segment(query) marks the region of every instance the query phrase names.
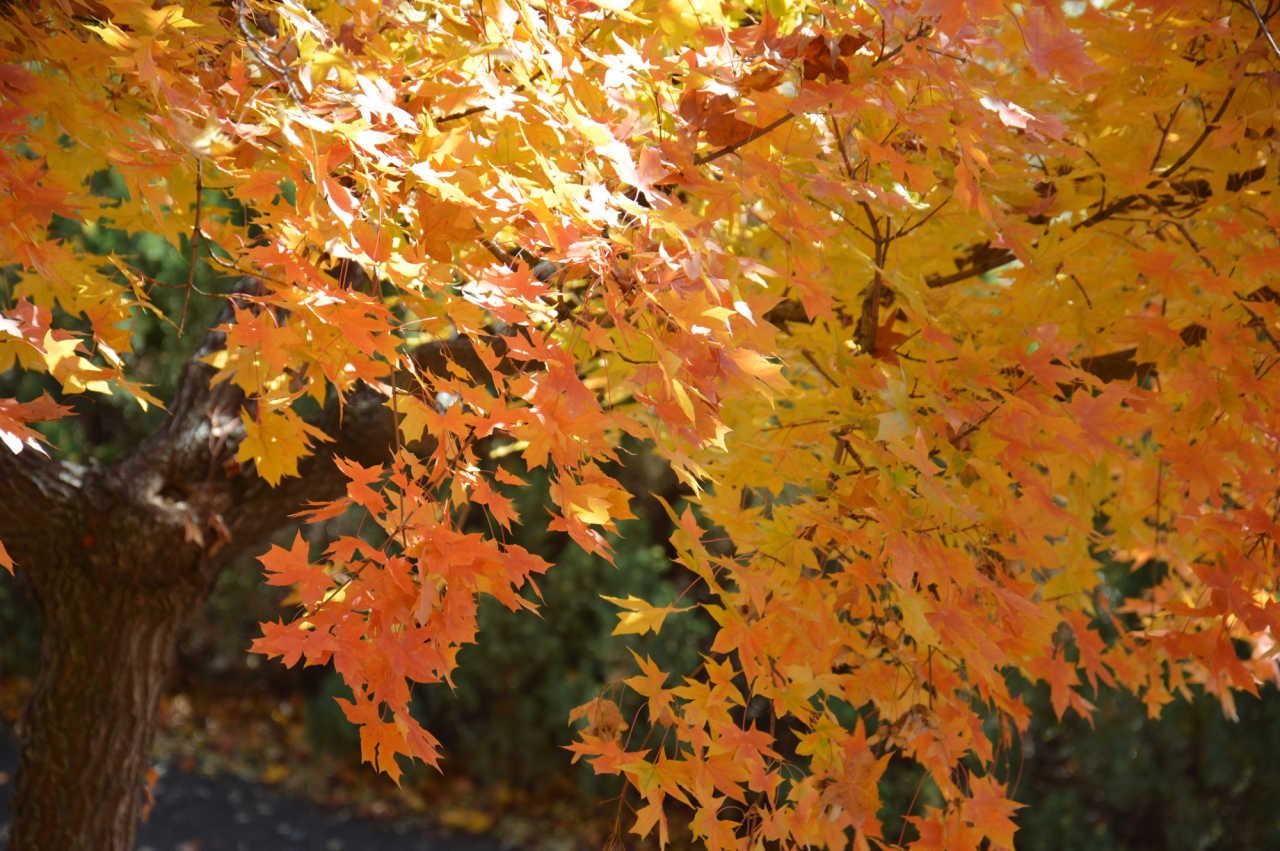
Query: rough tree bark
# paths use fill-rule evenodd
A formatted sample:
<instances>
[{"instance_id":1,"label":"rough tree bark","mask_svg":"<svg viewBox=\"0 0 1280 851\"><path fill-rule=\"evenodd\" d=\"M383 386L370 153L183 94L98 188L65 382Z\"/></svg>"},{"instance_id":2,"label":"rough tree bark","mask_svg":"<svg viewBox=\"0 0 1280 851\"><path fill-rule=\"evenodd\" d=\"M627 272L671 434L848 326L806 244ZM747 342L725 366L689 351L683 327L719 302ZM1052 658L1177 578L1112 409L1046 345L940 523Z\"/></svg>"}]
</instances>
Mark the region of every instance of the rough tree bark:
<instances>
[{"instance_id":1,"label":"rough tree bark","mask_svg":"<svg viewBox=\"0 0 1280 851\"><path fill-rule=\"evenodd\" d=\"M209 387L214 370L199 359L223 347L225 334L211 329L182 372L166 424L118 465L85 468L27 451L17 455L0 450L0 535L44 616L40 662L33 693L19 723L20 763L11 809L10 851L129 851L134 845L160 699L173 670L177 640L185 622L207 598L218 575L238 554L258 547L307 503L339 496L347 482L332 460L336 455L370 465L385 461L394 442L393 416L381 395L365 389L328 408L312 423L333 438L300 464L299 474L273 487L233 460L244 434L240 413L245 397L231 381ZM459 366L482 383L489 373L467 338L423 344L414 352L418 370L442 375ZM241 279L228 302L260 287L254 279ZM537 363L504 361L500 370L539 368ZM215 328L233 320L230 302L215 322ZM505 352L502 338L489 339L494 352ZM430 436L418 448L430 452Z\"/></svg>"},{"instance_id":2,"label":"rough tree bark","mask_svg":"<svg viewBox=\"0 0 1280 851\"><path fill-rule=\"evenodd\" d=\"M329 410L318 424L336 439L304 463L301 476L272 489L249 470L231 463L243 434L238 415L244 398L230 381L210 389L211 368L194 359L184 368L166 425L122 462L111 466L81 467L25 451L19 455L0 451L0 534L43 614L41 658L33 693L18 726L22 754L12 806L10 851L126 850L133 849L159 704L174 664L176 642L185 620L205 601L219 572L239 553L261 543L307 501L335 496L345 484L331 460L337 454L371 464L385 457L393 433L390 412L372 392L348 399L340 418ZM222 347L223 335L210 331L196 357Z\"/></svg>"},{"instance_id":3,"label":"rough tree bark","mask_svg":"<svg viewBox=\"0 0 1280 851\"><path fill-rule=\"evenodd\" d=\"M175 640L186 616L204 597L208 583L195 547L171 548L173 531L130 499L135 495L114 471L85 471L74 490L50 513L34 522L31 530L47 533L37 561L26 546L15 547L23 566L31 565L28 577L44 617L39 674L19 728L23 740L15 799L10 849L132 848L159 701L173 666Z\"/></svg>"}]
</instances>

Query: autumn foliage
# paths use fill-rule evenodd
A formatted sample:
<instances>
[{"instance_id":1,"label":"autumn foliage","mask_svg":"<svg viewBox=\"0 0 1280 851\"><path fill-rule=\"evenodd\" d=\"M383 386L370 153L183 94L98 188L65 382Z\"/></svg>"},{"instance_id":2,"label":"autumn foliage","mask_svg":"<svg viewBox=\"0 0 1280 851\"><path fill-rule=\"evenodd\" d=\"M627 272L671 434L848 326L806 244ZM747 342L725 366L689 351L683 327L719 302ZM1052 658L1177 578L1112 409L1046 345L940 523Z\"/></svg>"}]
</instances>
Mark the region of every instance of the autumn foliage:
<instances>
[{"instance_id":1,"label":"autumn foliage","mask_svg":"<svg viewBox=\"0 0 1280 851\"><path fill-rule=\"evenodd\" d=\"M152 307L153 281L48 235L52 217L158 233L259 286L241 294L210 365L247 395L222 473L285 483L328 434L310 412L375 391L399 420L395 446L381 467L338 459L347 491L305 512L313 523L357 507L372 535L338 538L317 554L301 539L261 555L267 583L297 587L300 615L265 627L253 649L291 663L332 663L355 691L344 712L360 728L364 759L395 778L400 754L435 763L439 746L409 713L409 682L448 681L461 645L474 640L477 594L533 609L532 582L551 566L506 539L513 523L544 523L601 554L630 496L606 471L623 433L654 442L689 490L672 542L718 632L697 671L663 671L641 656L625 687L581 708L575 754L630 785L635 832L666 838L671 807L688 808L694 834L709 847L892 847L910 840L881 831L878 783L892 755L924 767L946 805L912 812L911 848L1013 848L1016 805L992 769L1029 716L1011 680L1047 681L1056 711L1087 714L1098 682L1135 691L1155 715L1173 696L1204 688L1232 714L1234 693L1274 680L1280 498L1280 212L1275 161L1280 52L1266 30L1276 3L918 0L833 4L778 0L491 0L456 2L55 0L5 8L0 38L0 256L11 266L0 317L0 365L50 374L67 394L122 393L158 405L130 376L132 321ZM64 415L60 401L0 399L0 452L45 452L33 423ZM551 473L549 515L517 517L508 494L522 484L513 456ZM695 604L661 607L619 597L620 634L657 630ZM1138 598L1123 599L1099 571L1103 555L1157 576ZM105 201L85 181L106 168L123 178L128 198ZM662 731L646 742L632 736L617 700ZM492 534L463 531L479 512Z\"/></svg>"}]
</instances>

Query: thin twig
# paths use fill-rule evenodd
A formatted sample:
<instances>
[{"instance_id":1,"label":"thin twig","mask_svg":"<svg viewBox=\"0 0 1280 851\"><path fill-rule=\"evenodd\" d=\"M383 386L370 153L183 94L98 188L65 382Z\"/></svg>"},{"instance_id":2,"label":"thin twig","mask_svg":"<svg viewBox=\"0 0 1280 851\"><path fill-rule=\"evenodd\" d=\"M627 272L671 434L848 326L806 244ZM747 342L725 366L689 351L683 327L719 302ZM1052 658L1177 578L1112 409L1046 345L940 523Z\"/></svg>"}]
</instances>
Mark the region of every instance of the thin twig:
<instances>
[{"instance_id":1,"label":"thin twig","mask_svg":"<svg viewBox=\"0 0 1280 851\"><path fill-rule=\"evenodd\" d=\"M1181 235L1184 240L1193 250L1204 266L1213 273L1218 274L1218 270L1215 265L1203 252L1202 248L1194 238L1190 234L1186 228L1181 222L1170 220L1168 223Z\"/></svg>"},{"instance_id":2,"label":"thin twig","mask_svg":"<svg viewBox=\"0 0 1280 851\"><path fill-rule=\"evenodd\" d=\"M998 252L993 252L992 257L985 262L976 265L967 269L963 269L949 275L926 279L926 286L930 288L940 288L991 272L1014 261L1017 257L1011 252L1003 249Z\"/></svg>"},{"instance_id":3,"label":"thin twig","mask_svg":"<svg viewBox=\"0 0 1280 851\"><path fill-rule=\"evenodd\" d=\"M1280 48L1268 29L1266 20L1257 8L1253 0L1247 0L1249 6L1258 22L1260 29L1265 36L1273 51L1280 58Z\"/></svg>"},{"instance_id":4,"label":"thin twig","mask_svg":"<svg viewBox=\"0 0 1280 851\"><path fill-rule=\"evenodd\" d=\"M1160 178L1168 178L1190 159L1204 143L1214 130L1218 129L1217 123L1223 116L1234 95L1236 88L1232 87L1227 92L1214 117L1207 122L1201 134L1191 146L1172 164L1160 172Z\"/></svg>"},{"instance_id":5,"label":"thin twig","mask_svg":"<svg viewBox=\"0 0 1280 851\"><path fill-rule=\"evenodd\" d=\"M839 125L837 118L828 112L827 116L832 126L833 132L841 158L846 175L849 179L854 180L853 169L843 137L843 133Z\"/></svg>"},{"instance_id":6,"label":"thin twig","mask_svg":"<svg viewBox=\"0 0 1280 851\"><path fill-rule=\"evenodd\" d=\"M919 221L909 226L905 224L892 236L895 240L906 236L926 223L950 201L952 196L949 194L945 199L931 210Z\"/></svg>"},{"instance_id":7,"label":"thin twig","mask_svg":"<svg viewBox=\"0 0 1280 851\"><path fill-rule=\"evenodd\" d=\"M203 161L198 158L196 162L197 168L195 192L196 196L194 220L192 230L189 266L184 299L178 327L179 337L183 332L191 293L194 286L194 279L199 247L203 244L203 237L201 227L203 187L202 177L203 171Z\"/></svg>"},{"instance_id":8,"label":"thin twig","mask_svg":"<svg viewBox=\"0 0 1280 851\"><path fill-rule=\"evenodd\" d=\"M433 119L433 123L437 126L462 119L491 110L489 105L479 105ZM529 78L527 82L517 86L512 90L512 94L524 91L528 85L536 81L545 74L540 69Z\"/></svg>"},{"instance_id":9,"label":"thin twig","mask_svg":"<svg viewBox=\"0 0 1280 851\"><path fill-rule=\"evenodd\" d=\"M1171 113L1167 123L1161 123L1158 115L1153 114L1152 118L1156 125L1161 131L1161 137L1155 153L1153 156L1149 169L1153 170L1157 167L1159 160L1163 153L1173 123L1184 102L1179 102L1174 108Z\"/></svg>"},{"instance_id":10,"label":"thin twig","mask_svg":"<svg viewBox=\"0 0 1280 851\"><path fill-rule=\"evenodd\" d=\"M840 389L841 385L831 377L825 369L819 364L814 356L806 349L801 349L801 353L805 360L825 379L836 389Z\"/></svg>"},{"instance_id":11,"label":"thin twig","mask_svg":"<svg viewBox=\"0 0 1280 851\"><path fill-rule=\"evenodd\" d=\"M827 210L839 218L847 225L856 232L869 240L873 239L870 234L847 217L841 210L834 206L829 204L814 196L806 194L805 198L815 204Z\"/></svg>"},{"instance_id":12,"label":"thin twig","mask_svg":"<svg viewBox=\"0 0 1280 851\"><path fill-rule=\"evenodd\" d=\"M1033 381L1033 377L1027 377L1023 382L1002 398L978 419L962 428L952 440L951 442L955 444L974 433L983 425L1012 397L1016 396Z\"/></svg>"},{"instance_id":13,"label":"thin twig","mask_svg":"<svg viewBox=\"0 0 1280 851\"><path fill-rule=\"evenodd\" d=\"M787 113L764 126L759 128L741 140L727 145L710 153L695 157L694 166L701 166L734 152L743 146L762 137L796 117L795 113ZM902 51L904 45L900 44L891 50L881 54L871 63L871 67L875 67L893 58ZM913 41L922 36L928 29L923 24L920 30L906 41Z\"/></svg>"},{"instance_id":14,"label":"thin twig","mask_svg":"<svg viewBox=\"0 0 1280 851\"><path fill-rule=\"evenodd\" d=\"M249 49L258 60L265 66L276 73L284 82L294 100L301 103L304 99L295 82L288 72L288 68L277 56L269 54L263 41L251 32L249 25L249 12L246 0L236 0L239 27Z\"/></svg>"},{"instance_id":15,"label":"thin twig","mask_svg":"<svg viewBox=\"0 0 1280 851\"><path fill-rule=\"evenodd\" d=\"M879 322L879 308L883 293L883 276L882 272L887 256L888 247L892 240L888 233L888 216L885 221L885 234L881 232L878 220L867 202L861 200L859 203L867 217L873 241L874 259L873 279L864 298L859 319L857 339L863 352L875 356Z\"/></svg>"},{"instance_id":16,"label":"thin twig","mask_svg":"<svg viewBox=\"0 0 1280 851\"><path fill-rule=\"evenodd\" d=\"M796 117L794 113L787 113L768 124L755 130L739 141L727 145L710 153L698 156L694 160L695 167L707 164L736 151L743 146L762 137Z\"/></svg>"}]
</instances>

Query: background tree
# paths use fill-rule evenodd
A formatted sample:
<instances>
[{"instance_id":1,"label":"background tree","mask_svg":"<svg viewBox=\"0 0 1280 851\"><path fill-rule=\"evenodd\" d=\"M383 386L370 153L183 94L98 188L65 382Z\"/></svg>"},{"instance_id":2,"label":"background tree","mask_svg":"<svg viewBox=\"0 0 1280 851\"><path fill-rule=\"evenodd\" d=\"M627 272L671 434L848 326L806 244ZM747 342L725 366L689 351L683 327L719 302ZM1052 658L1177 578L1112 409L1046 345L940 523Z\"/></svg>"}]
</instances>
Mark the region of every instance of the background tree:
<instances>
[{"instance_id":1,"label":"background tree","mask_svg":"<svg viewBox=\"0 0 1280 851\"><path fill-rule=\"evenodd\" d=\"M232 555L259 543L302 505L312 523L360 507L370 534L339 537L317 556L302 538L261 556L269 583L296 586L304 610L290 623L266 624L256 649L294 662L333 663L354 693L343 705L367 760L395 778L401 754L434 763L438 746L411 716L409 683L446 680L474 631L477 594L532 608L518 590L549 565L506 538L518 476L490 461L514 453L549 476L550 528L597 554L629 508L627 491L604 470L622 433L653 441L694 496L672 539L719 628L700 666L676 683L643 656L631 686L660 738L629 741L607 696L571 713L588 723L575 750L602 772L623 774L642 799L634 830L666 837L666 803L691 806L693 832L710 846L883 844L878 783L890 753L918 763L938 788L938 805L910 817L915 847L1012 847L1015 807L993 769L999 750L1028 719L1013 679L1048 682L1054 711L1091 712L1081 684L1115 683L1139 695L1151 712L1197 684L1233 713L1233 693L1273 677L1277 487L1274 135L1277 49L1256 3L906 1L842 7L796 3L271 3L62 2L8 11L2 35L4 256L11 258L0 358L57 380L62 395L123 393L155 405L132 371L130 330L157 286L122 263L109 269L50 226L58 219L158 233L241 277L178 383L165 423L118 463L84 465L47 458L29 424L66 412L51 396L0 401L0 537L44 612L40 675L25 716L12 848L129 847L155 714L178 629ZM621 632L654 631L683 607L619 596ZM1097 552L1145 570L1152 581L1126 598L1097 571ZM124 195L106 206L85 178L111 169ZM208 292L189 277L175 324ZM466 531L471 512L484 512L491 534Z\"/></svg>"}]
</instances>

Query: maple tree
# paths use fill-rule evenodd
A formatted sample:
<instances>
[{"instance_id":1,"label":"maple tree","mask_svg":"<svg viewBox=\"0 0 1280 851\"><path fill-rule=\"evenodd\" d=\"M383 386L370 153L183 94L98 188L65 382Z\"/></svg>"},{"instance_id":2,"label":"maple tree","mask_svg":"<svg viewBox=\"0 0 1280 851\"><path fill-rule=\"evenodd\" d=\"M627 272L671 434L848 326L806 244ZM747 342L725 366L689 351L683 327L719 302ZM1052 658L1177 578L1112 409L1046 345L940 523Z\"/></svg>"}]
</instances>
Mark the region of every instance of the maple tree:
<instances>
[{"instance_id":1,"label":"maple tree","mask_svg":"<svg viewBox=\"0 0 1280 851\"><path fill-rule=\"evenodd\" d=\"M332 662L354 691L344 713L359 726L364 758L395 778L401 755L436 763L437 743L408 711L410 682L448 681L459 647L475 638L476 595L532 609L525 587L550 566L506 539L513 522L542 522L601 554L629 496L605 470L623 433L654 442L691 493L672 541L719 628L699 670L665 672L643 657L626 685L663 738L634 742L613 695L579 708L576 754L625 779L638 803L632 830L666 840L668 806L689 807L695 836L708 846L1012 848L1016 806L991 767L1028 714L1009 677L1049 682L1055 710L1089 714L1088 689L1114 683L1141 696L1151 712L1196 686L1233 711L1233 693L1276 678L1280 316L1275 114L1280 52L1268 29L1276 2L910 0L837 4L776 0L483 0L479 2L50 0L3 10L0 174L8 280L0 322L0 366L46 374L63 395L0 400L0 563L29 580L45 616L40 675L25 716L12 848L131 847L155 715L177 632L221 568L300 512L313 523L357 507L375 535L337 538L319 555L301 538L261 555L268 583L295 586L302 613L269 625L253 648L291 664ZM231 292L186 291L227 305L180 380L166 425L115 466L85 467L49 457L32 423L63 417L72 396L121 394L160 405L131 374L131 325L155 306L155 282L50 235L52 217L159 234L241 279ZM882 835L878 782L891 755L920 764L945 804L909 815L913 838ZM516 517L508 492L522 483L502 454L551 472L549 518ZM1140 597L1123 600L1098 572L1098 553L1157 572ZM686 609L621 596L619 633L646 632ZM127 197L104 201L86 179L110 168ZM489 517L492 535L462 530L471 511ZM240 221L215 200L251 211Z\"/></svg>"}]
</instances>

